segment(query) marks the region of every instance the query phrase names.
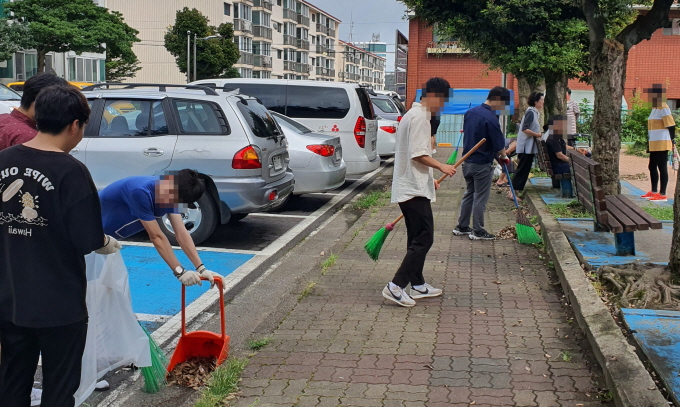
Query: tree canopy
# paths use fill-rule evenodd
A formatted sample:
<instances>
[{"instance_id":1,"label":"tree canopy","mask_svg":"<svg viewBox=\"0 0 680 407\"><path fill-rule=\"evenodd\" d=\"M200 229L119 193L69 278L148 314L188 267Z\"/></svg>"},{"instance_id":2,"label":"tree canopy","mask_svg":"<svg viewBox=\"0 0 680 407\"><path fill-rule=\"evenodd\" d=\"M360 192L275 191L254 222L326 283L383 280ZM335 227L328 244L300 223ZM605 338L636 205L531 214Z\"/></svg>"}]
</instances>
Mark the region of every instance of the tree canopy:
<instances>
[{"instance_id":1,"label":"tree canopy","mask_svg":"<svg viewBox=\"0 0 680 407\"><path fill-rule=\"evenodd\" d=\"M233 41L233 24L222 24L217 27L209 25L209 19L198 10L185 7L177 12L175 24L169 28L165 36L165 47L175 58L180 71L186 74L187 70L187 31L191 32L191 65L190 70L193 70L193 48L194 34L198 38L196 43L197 55L197 79L203 79L219 77L233 77L238 75L237 71L231 67L239 60L240 54L237 46ZM219 37L204 40L200 39L214 35Z\"/></svg>"},{"instance_id":2,"label":"tree canopy","mask_svg":"<svg viewBox=\"0 0 680 407\"><path fill-rule=\"evenodd\" d=\"M38 54L38 72L44 72L45 56L48 52L66 52L73 51L79 54L85 52L104 53L108 47L124 51L132 42L137 41L136 32L124 23L120 15L109 13L106 8L97 6L92 0L18 0L14 2L5 3L4 8L14 14L14 19L27 25L33 44Z\"/></svg>"},{"instance_id":3,"label":"tree canopy","mask_svg":"<svg viewBox=\"0 0 680 407\"><path fill-rule=\"evenodd\" d=\"M122 14L116 11L109 12L109 18L115 23L120 24L126 34L118 41L107 43L106 54L106 75L107 81L116 82L128 78L133 78L140 69L139 61L132 48L134 43L140 41L138 37L139 31L125 24Z\"/></svg>"},{"instance_id":4,"label":"tree canopy","mask_svg":"<svg viewBox=\"0 0 680 407\"><path fill-rule=\"evenodd\" d=\"M34 45L29 31L26 25L3 18L0 21L0 61L6 61L10 59L17 50L30 48Z\"/></svg>"}]
</instances>

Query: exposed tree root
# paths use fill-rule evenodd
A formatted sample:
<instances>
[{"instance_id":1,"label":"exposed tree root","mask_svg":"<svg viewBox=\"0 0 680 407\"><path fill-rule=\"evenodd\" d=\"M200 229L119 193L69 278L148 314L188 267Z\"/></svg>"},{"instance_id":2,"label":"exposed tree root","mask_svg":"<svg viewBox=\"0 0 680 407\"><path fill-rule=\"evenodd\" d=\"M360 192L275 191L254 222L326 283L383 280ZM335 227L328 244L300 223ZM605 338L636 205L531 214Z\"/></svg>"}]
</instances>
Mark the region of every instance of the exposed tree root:
<instances>
[{"instance_id":1,"label":"exposed tree root","mask_svg":"<svg viewBox=\"0 0 680 407\"><path fill-rule=\"evenodd\" d=\"M600 280L606 282L615 293L620 296L620 307L680 310L680 285L673 284L671 272L669 267L652 264L631 263L626 265L616 266L603 266L598 269L597 274Z\"/></svg>"}]
</instances>

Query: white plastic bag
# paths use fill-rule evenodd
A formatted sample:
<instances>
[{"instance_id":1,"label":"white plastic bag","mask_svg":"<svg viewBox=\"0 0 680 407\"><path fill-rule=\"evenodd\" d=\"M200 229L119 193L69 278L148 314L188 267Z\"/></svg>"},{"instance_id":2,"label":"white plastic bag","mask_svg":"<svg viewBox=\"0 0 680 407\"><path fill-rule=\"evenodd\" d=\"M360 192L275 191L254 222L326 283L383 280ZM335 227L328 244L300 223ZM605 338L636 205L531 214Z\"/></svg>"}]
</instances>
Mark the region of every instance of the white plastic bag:
<instances>
[{"instance_id":1,"label":"white plastic bag","mask_svg":"<svg viewBox=\"0 0 680 407\"><path fill-rule=\"evenodd\" d=\"M105 255L92 253L86 256L87 274L87 304L89 320L86 344L82 362L81 382L75 397L77 406L83 403L94 390L97 382L107 372L132 363L139 367L151 366L150 348L148 338L138 322L132 308L127 270L120 253Z\"/></svg>"}]
</instances>

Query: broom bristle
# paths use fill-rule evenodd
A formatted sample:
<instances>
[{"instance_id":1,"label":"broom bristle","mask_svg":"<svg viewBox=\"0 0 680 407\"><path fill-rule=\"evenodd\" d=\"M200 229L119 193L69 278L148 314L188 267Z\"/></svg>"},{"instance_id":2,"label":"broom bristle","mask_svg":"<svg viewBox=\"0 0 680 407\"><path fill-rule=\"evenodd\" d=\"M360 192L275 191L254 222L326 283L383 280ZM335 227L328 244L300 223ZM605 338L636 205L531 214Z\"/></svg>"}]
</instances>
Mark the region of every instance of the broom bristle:
<instances>
[{"instance_id":1,"label":"broom bristle","mask_svg":"<svg viewBox=\"0 0 680 407\"><path fill-rule=\"evenodd\" d=\"M518 240L521 244L535 244L543 242L541 238L536 231L533 226L529 226L521 223L516 223L516 232Z\"/></svg>"},{"instance_id":2,"label":"broom bristle","mask_svg":"<svg viewBox=\"0 0 680 407\"><path fill-rule=\"evenodd\" d=\"M452 154L448 159L446 162L447 165L453 165L456 163L458 150L457 147Z\"/></svg>"},{"instance_id":3,"label":"broom bristle","mask_svg":"<svg viewBox=\"0 0 680 407\"><path fill-rule=\"evenodd\" d=\"M157 393L167 384L166 380L168 360L161 348L153 339L143 326L142 327L149 340L152 366L144 367L141 368L142 374L144 378L144 390L148 393Z\"/></svg>"},{"instance_id":4,"label":"broom bristle","mask_svg":"<svg viewBox=\"0 0 680 407\"><path fill-rule=\"evenodd\" d=\"M365 250L369 256L372 260L377 261L379 256L380 252L389 232L389 231L385 226L379 230L366 242L364 246Z\"/></svg>"}]
</instances>

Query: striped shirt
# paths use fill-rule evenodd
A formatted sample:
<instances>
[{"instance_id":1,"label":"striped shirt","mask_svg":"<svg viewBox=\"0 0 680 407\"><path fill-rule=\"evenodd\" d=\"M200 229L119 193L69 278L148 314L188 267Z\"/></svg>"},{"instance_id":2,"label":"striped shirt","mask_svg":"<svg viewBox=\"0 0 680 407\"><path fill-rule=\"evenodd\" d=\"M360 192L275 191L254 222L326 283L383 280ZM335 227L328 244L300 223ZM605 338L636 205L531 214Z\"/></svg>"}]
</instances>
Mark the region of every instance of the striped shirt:
<instances>
[{"instance_id":1,"label":"striped shirt","mask_svg":"<svg viewBox=\"0 0 680 407\"><path fill-rule=\"evenodd\" d=\"M649 151L668 151L672 150L672 142L668 128L676 125L668 105L664 104L661 109L653 108L648 120Z\"/></svg>"}]
</instances>

